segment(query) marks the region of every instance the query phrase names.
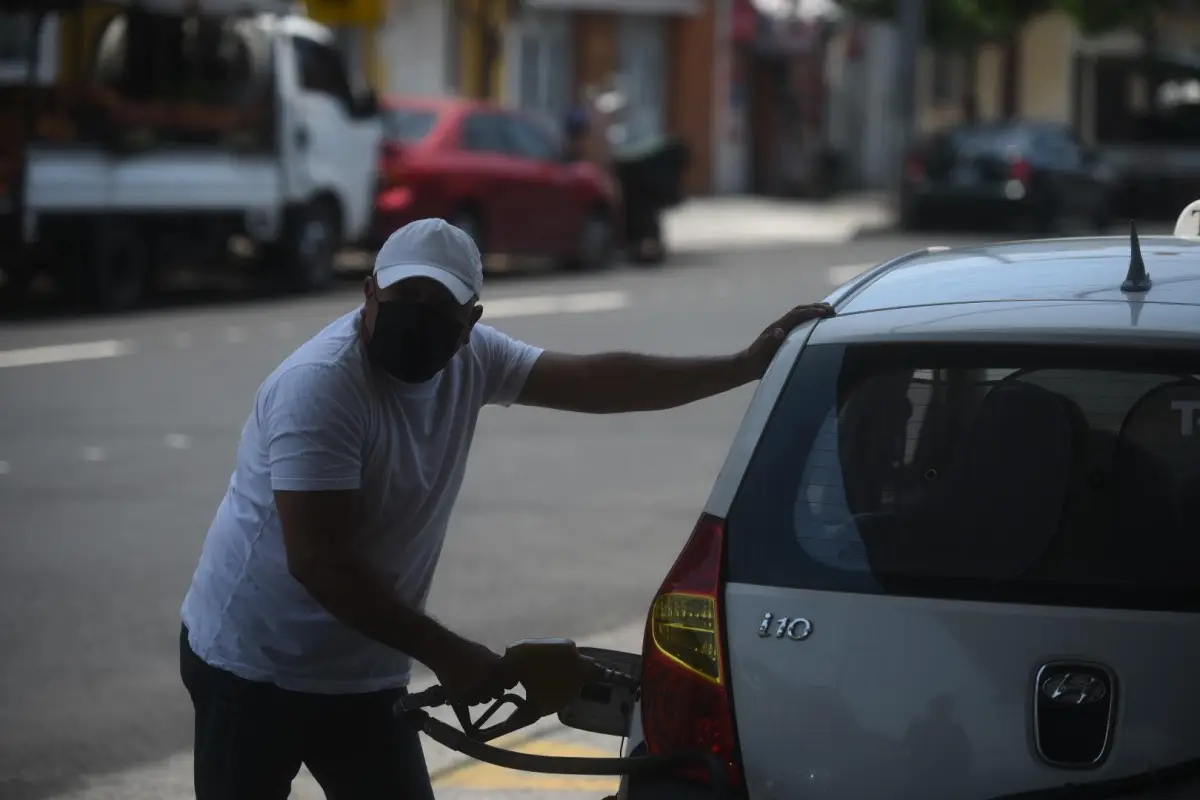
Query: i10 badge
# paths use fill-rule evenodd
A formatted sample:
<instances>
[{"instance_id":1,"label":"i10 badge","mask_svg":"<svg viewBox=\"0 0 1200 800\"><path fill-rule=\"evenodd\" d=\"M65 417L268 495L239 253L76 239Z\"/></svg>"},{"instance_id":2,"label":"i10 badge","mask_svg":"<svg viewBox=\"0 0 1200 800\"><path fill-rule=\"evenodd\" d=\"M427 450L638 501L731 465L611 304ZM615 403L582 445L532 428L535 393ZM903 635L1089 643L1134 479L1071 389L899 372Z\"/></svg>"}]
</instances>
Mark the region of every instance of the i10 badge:
<instances>
[{"instance_id":1,"label":"i10 badge","mask_svg":"<svg viewBox=\"0 0 1200 800\"><path fill-rule=\"evenodd\" d=\"M761 620L758 631L758 636L764 638L773 637L778 639L787 638L794 641L803 641L810 637L813 627L811 621L802 617L780 617L776 619L772 613L766 612Z\"/></svg>"}]
</instances>

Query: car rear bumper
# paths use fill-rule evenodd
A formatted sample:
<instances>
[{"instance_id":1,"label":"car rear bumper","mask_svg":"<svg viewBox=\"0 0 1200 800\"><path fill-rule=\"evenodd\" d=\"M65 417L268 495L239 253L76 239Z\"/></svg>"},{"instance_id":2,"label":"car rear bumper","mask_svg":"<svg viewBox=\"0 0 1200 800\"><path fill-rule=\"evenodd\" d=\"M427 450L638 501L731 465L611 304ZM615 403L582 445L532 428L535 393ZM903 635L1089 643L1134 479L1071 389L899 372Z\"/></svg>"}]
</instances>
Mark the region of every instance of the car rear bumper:
<instances>
[{"instance_id":1,"label":"car rear bumper","mask_svg":"<svg viewBox=\"0 0 1200 800\"><path fill-rule=\"evenodd\" d=\"M717 800L718 794L709 786L702 783L655 775L628 777L622 780L620 790L617 796L618 800ZM634 746L628 749L626 755L631 756L645 755L647 751L644 742L639 742ZM736 800L744 800L744 795L736 792L726 796ZM640 737L640 731L631 731L632 736Z\"/></svg>"},{"instance_id":2,"label":"car rear bumper","mask_svg":"<svg viewBox=\"0 0 1200 800\"><path fill-rule=\"evenodd\" d=\"M902 197L902 206L906 214L920 216L935 222L941 220L951 221L955 219L989 217L998 221L1013 221L1029 215L1038 209L1038 198L1030 192L1014 187L1010 189L999 187L958 188L922 185L905 187Z\"/></svg>"}]
</instances>

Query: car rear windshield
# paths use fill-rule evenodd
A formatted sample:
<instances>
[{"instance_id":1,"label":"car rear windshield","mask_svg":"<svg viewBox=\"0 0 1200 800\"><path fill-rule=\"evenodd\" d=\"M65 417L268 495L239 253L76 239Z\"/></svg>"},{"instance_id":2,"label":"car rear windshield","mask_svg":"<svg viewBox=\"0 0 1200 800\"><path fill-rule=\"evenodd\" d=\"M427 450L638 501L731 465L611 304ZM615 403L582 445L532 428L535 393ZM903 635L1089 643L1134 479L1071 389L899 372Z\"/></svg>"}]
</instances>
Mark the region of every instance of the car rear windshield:
<instances>
[{"instance_id":1,"label":"car rear windshield","mask_svg":"<svg viewBox=\"0 0 1200 800\"><path fill-rule=\"evenodd\" d=\"M1027 143L1030 135L1029 129L1011 126L977 126L958 128L933 137L931 141L938 145L957 151L967 151L1003 149L1010 146L1019 146Z\"/></svg>"},{"instance_id":2,"label":"car rear windshield","mask_svg":"<svg viewBox=\"0 0 1200 800\"><path fill-rule=\"evenodd\" d=\"M1057 605L1200 610L1200 379L1200 357L1189 354L1040 347L830 344L807 347L768 422L730 512L728 578L735 582L823 590Z\"/></svg>"},{"instance_id":3,"label":"car rear windshield","mask_svg":"<svg viewBox=\"0 0 1200 800\"><path fill-rule=\"evenodd\" d=\"M390 109L383 114L384 132L385 139L408 144L416 144L430 134L436 124L438 117L436 111L409 109Z\"/></svg>"}]
</instances>

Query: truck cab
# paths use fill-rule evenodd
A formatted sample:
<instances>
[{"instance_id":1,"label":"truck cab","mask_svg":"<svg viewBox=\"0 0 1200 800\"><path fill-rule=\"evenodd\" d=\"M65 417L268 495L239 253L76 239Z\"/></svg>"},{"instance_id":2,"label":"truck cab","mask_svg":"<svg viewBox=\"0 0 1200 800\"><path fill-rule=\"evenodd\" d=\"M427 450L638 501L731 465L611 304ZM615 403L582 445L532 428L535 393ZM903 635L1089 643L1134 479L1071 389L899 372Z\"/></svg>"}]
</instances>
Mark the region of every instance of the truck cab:
<instances>
[{"instance_id":1,"label":"truck cab","mask_svg":"<svg viewBox=\"0 0 1200 800\"><path fill-rule=\"evenodd\" d=\"M241 241L243 258L274 280L296 290L320 290L332 282L334 259L342 244L362 238L371 220L382 126L376 96L347 67L331 30L291 11L293 4L264 0L234 4L160 0L151 4L110 3L96 25L93 37L59 35L60 47L76 47L73 72L26 94L27 126L20 148L17 191L9 194L10 231L22 256L5 267L20 279L43 269L92 306L113 311L137 305L151 288L160 265L186 260L192 267L229 263L232 242ZM77 24L84 3L52 12L24 12L40 26Z\"/></svg>"}]
</instances>

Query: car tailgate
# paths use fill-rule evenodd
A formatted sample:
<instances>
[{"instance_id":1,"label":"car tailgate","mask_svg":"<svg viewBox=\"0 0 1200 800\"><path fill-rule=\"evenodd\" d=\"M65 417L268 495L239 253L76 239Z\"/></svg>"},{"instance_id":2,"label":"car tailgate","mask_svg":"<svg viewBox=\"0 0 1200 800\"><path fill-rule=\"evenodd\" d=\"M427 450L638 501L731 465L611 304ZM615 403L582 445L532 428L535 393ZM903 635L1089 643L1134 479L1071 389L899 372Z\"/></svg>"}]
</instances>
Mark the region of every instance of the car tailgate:
<instances>
[{"instance_id":1,"label":"car tailgate","mask_svg":"<svg viewBox=\"0 0 1200 800\"><path fill-rule=\"evenodd\" d=\"M1039 607L861 595L732 584L726 590L726 618L733 696L740 745L752 798L813 798L886 797L898 800L937 797L983 800L1010 792L1125 776L1200 756L1200 692L1196 691L1196 665L1200 663L1200 617L1188 614ZM1048 765L1038 749L1075 757L1090 744L1111 735L1110 750L1099 766L1064 768ZM1078 701L1080 692L1111 681L1106 696L1089 702L1056 702L1038 685L1062 680L1064 673L1077 674L1059 688L1059 700ZM798 641L802 625L777 636L782 618L808 620L812 633ZM1196 797L1200 780L1179 790ZM1089 681L1091 664L1098 667L1100 684ZM773 615L764 636L760 632L766 614Z\"/></svg>"}]
</instances>

